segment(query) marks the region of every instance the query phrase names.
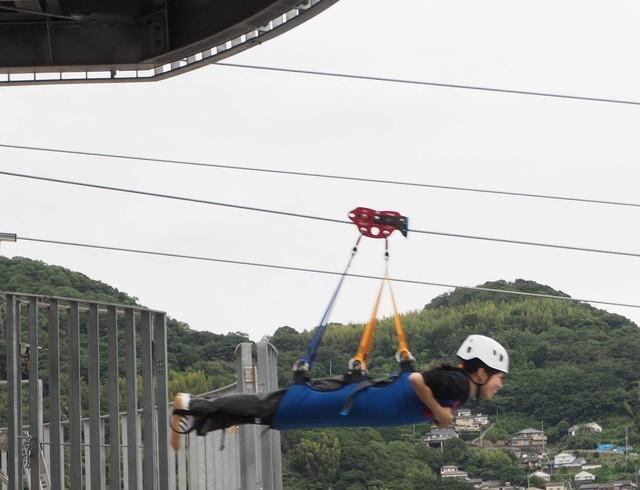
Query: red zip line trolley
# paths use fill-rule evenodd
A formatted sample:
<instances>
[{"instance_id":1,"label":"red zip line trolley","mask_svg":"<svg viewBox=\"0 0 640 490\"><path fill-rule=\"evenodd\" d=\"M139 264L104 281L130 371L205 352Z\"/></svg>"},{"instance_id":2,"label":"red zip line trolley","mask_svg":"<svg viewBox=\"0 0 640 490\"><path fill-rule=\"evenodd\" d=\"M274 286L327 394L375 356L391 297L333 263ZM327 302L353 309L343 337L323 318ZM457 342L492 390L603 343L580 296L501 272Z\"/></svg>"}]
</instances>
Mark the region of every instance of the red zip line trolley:
<instances>
[{"instance_id":1,"label":"red zip line trolley","mask_svg":"<svg viewBox=\"0 0 640 490\"><path fill-rule=\"evenodd\" d=\"M357 226L359 234L346 267L341 275L340 279L305 354L293 366L295 383L306 382L310 379L309 373L327 327L330 315L342 285L358 249L362 237L385 240L385 249L384 256L385 268L370 317L362 335L356 354L348 363L348 372L353 374L358 373L366 375L376 326L379 306L385 284L389 289L393 310L395 327L398 344L396 357L403 371L413 370L415 361L409 349L401 319L398 313L391 280L388 271L389 254L388 239L396 230L406 237L408 233L408 218L395 211L377 211L373 209L364 207L357 207L348 214L351 221Z\"/></svg>"}]
</instances>

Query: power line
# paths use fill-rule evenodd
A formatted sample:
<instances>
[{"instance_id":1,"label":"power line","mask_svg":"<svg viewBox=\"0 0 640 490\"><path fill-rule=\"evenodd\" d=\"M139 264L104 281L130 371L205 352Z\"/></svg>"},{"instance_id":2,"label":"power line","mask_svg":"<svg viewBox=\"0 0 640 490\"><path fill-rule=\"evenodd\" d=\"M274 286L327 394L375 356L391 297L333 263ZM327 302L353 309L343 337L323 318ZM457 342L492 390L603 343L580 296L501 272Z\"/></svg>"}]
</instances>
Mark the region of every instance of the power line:
<instances>
[{"instance_id":1,"label":"power line","mask_svg":"<svg viewBox=\"0 0 640 490\"><path fill-rule=\"evenodd\" d=\"M528 193L479 188L413 182L359 177L275 169L268 169L235 165L207 163L181 160L154 158L148 157L61 149L7 144L0 144L0 148L47 152L85 156L142 161L148 163L156 163L187 166L204 167L237 171L242 171L325 179L413 187L499 195L564 201L584 203L633 207L640 207L640 203L624 202L533 193Z\"/></svg>"},{"instance_id":2,"label":"power line","mask_svg":"<svg viewBox=\"0 0 640 490\"><path fill-rule=\"evenodd\" d=\"M510 94L578 100L593 102L600 102L640 106L640 102L618 99L614 99L551 93L487 87L434 82L361 75L320 71L275 67L241 64L219 62L213 64L227 67L260 70L310 75L374 81L394 83L449 88Z\"/></svg>"},{"instance_id":3,"label":"power line","mask_svg":"<svg viewBox=\"0 0 640 490\"><path fill-rule=\"evenodd\" d=\"M327 218L304 214L275 210L236 204L226 203L167 194L150 192L124 188L66 180L2 171L0 171L0 175L10 176L29 179L84 187L146 196L209 205L279 215L300 218L324 221L345 224L350 224L350 221Z\"/></svg>"},{"instance_id":4,"label":"power line","mask_svg":"<svg viewBox=\"0 0 640 490\"><path fill-rule=\"evenodd\" d=\"M4 171L0 171L0 175L16 177L49 182L119 192L201 204L217 206L278 215L306 219L351 225L351 221L323 217L312 215L263 208L180 196L95 184L17 173ZM640 253L599 249L546 243L498 238L474 235L459 234L429 230L409 229L411 233L451 237L454 238L469 239L548 248L594 253L634 257L640 257Z\"/></svg>"},{"instance_id":5,"label":"power line","mask_svg":"<svg viewBox=\"0 0 640 490\"><path fill-rule=\"evenodd\" d=\"M54 240L19 235L17 240L95 249L166 257L246 266L317 274L341 276L342 272L300 267L286 266L282 265L208 257L128 248L75 242ZM453 284L396 278L391 278L393 282L401 283L473 290L531 297L597 304L640 309L640 305L597 300L575 298L546 294L515 291L481 287L463 286ZM382 276L349 273L345 276L372 280L382 280Z\"/></svg>"}]
</instances>

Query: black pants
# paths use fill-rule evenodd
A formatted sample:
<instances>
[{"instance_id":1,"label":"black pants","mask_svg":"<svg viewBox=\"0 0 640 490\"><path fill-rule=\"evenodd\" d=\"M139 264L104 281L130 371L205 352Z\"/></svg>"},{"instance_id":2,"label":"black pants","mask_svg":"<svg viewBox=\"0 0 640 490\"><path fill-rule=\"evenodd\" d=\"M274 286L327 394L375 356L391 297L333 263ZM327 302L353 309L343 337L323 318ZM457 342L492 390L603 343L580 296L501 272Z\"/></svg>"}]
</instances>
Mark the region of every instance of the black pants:
<instances>
[{"instance_id":1,"label":"black pants","mask_svg":"<svg viewBox=\"0 0 640 490\"><path fill-rule=\"evenodd\" d=\"M225 428L236 425L249 424L261 424L270 425L279 403L287 390L278 390L280 391L253 394L247 393L239 393L224 395L213 399L191 398L188 413L194 417L193 428L199 435L203 435L211 431Z\"/></svg>"}]
</instances>

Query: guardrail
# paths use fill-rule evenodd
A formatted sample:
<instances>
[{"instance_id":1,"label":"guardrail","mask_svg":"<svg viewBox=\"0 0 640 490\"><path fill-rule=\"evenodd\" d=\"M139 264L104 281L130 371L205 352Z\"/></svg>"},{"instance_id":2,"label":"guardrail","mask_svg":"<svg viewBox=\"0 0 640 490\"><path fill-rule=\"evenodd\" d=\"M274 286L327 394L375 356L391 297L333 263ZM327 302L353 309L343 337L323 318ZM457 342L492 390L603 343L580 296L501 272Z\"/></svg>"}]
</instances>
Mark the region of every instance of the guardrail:
<instances>
[{"instance_id":1,"label":"guardrail","mask_svg":"<svg viewBox=\"0 0 640 490\"><path fill-rule=\"evenodd\" d=\"M47 466L52 489L120 489L122 484L131 489L168 490L168 427L166 321L164 313L139 307L73 299L0 292L5 299L5 330L7 342L7 395L8 407L7 456L4 462L9 490L23 490L23 468L29 469L29 489L42 488L43 464ZM38 388L41 364L45 359L48 363L45 396L40 395ZM121 408L119 383L125 384L126 429L119 424ZM47 453L46 464L39 457L43 447ZM67 406L61 404L61 393L66 394ZM49 424L45 440L43 419ZM142 401L138 401L138 388L142 388ZM27 379L29 389L23 390L22 385ZM102 414L109 415L106 424Z\"/></svg>"},{"instance_id":2,"label":"guardrail","mask_svg":"<svg viewBox=\"0 0 640 490\"><path fill-rule=\"evenodd\" d=\"M166 324L164 313L142 308L63 298L0 292L5 299L3 316L7 341L7 390L9 428L0 430L0 488L6 485L9 490L22 490L25 482L30 489L115 490L224 490L247 489L282 490L279 432L252 425L229 428L221 451L222 431L214 431L203 437L187 436L185 449L176 454L169 448L168 423L172 405L167 401ZM277 351L270 343L261 342L256 344L243 343L235 351L237 382L199 396L213 398L234 392L261 392L277 390ZM48 363L48 376L41 371L44 362ZM64 407L60 399L63 393L68 402ZM122 386L126 395L120 404Z\"/></svg>"}]
</instances>

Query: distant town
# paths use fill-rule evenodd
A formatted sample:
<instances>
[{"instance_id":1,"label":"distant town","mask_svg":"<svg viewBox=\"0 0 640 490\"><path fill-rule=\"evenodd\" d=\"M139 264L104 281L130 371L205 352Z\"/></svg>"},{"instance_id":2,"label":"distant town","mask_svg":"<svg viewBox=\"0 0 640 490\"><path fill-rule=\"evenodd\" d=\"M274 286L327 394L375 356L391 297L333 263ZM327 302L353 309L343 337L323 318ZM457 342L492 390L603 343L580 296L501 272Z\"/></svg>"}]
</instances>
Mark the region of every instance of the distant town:
<instances>
[{"instance_id":1,"label":"distant town","mask_svg":"<svg viewBox=\"0 0 640 490\"><path fill-rule=\"evenodd\" d=\"M444 465L440 470L440 478L445 479L460 479L472 485L477 490L638 490L639 468L635 468L635 480L625 480L600 482L594 472L605 464L602 456L612 456L611 462L625 460L630 457L640 463L631 446L625 445L621 446L609 443L598 443L596 449L572 451L568 450L550 451L547 445L547 436L544 431L533 428L526 428L514 434L507 440L493 443L484 439L484 434L492 427L488 416L480 413L473 414L469 409L456 410L453 426L445 428L433 428L424 435L423 442L433 448L443 449L445 441L463 437L470 434L477 437L469 439L465 437L466 444L493 449L499 449L511 451L525 469L529 471L527 480L538 482L541 486L517 486L506 480L496 480L484 481L472 477L462 468L455 465ZM567 438L575 437L581 434L602 434L603 428L596 422L592 421L568 427Z\"/></svg>"}]
</instances>

